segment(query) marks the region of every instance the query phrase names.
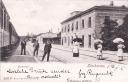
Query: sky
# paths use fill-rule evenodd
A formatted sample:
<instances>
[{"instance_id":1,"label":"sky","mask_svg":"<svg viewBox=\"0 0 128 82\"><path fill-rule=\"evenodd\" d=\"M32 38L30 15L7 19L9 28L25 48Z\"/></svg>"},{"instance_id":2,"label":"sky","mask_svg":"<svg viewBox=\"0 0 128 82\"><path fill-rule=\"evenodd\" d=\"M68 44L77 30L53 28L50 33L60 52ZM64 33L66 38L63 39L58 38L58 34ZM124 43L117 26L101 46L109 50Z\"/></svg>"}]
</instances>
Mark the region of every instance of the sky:
<instances>
[{"instance_id":1,"label":"sky","mask_svg":"<svg viewBox=\"0 0 128 82\"><path fill-rule=\"evenodd\" d=\"M124 5L128 7L128 0L3 0L4 3L10 16L10 19L14 26L18 34L21 36L27 35L29 33L37 34L42 33L48 32L51 28L53 32L58 32L58 29L61 29L61 25L60 23L67 18L70 17L70 13L74 11L83 11L88 9L94 6L105 5L109 5L111 1L114 1L114 5L116 6L120 6Z\"/></svg>"}]
</instances>

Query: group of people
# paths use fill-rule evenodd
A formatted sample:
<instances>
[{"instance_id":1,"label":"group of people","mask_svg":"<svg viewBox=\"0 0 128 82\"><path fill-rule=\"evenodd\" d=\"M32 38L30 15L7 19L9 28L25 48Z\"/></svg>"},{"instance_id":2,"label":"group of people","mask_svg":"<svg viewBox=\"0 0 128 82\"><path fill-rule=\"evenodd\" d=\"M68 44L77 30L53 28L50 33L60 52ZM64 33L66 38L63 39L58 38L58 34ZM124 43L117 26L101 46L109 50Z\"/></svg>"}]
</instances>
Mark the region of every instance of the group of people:
<instances>
[{"instance_id":1,"label":"group of people","mask_svg":"<svg viewBox=\"0 0 128 82\"><path fill-rule=\"evenodd\" d=\"M102 54L103 48L103 44L102 46L103 42L101 41L97 41L99 42L96 42L94 46L95 46L97 57L98 60L102 60L103 58L103 52ZM116 44L118 44L117 47L118 50L117 51L118 61L123 61L123 50L125 47L122 41L120 41ZM73 57L79 57L79 48L80 42L75 41L72 49L73 55Z\"/></svg>"},{"instance_id":2,"label":"group of people","mask_svg":"<svg viewBox=\"0 0 128 82\"><path fill-rule=\"evenodd\" d=\"M44 53L42 58L42 62L47 54L47 61L49 61L50 54L51 50L52 47L51 42L52 41L48 40L45 45L44 48ZM33 56L38 56L38 53L40 45L39 46L38 40L36 40L33 45L34 49L33 54ZM21 56L22 54L26 55L26 46L27 44L25 40L22 40L21 43Z\"/></svg>"},{"instance_id":3,"label":"group of people","mask_svg":"<svg viewBox=\"0 0 128 82\"><path fill-rule=\"evenodd\" d=\"M97 58L98 60L102 60L103 58L103 53L102 52L103 48L101 47L103 47L102 43L104 43L102 41L98 41L94 43L96 44L94 45L97 52ZM50 54L52 46L51 43L51 41L49 40L45 43L43 57L42 58L42 62L47 54L47 61L49 61ZM118 44L117 49L118 47L117 55L119 59L117 60L122 61L123 61L123 48L125 48L125 47L122 41L119 41ZM73 51L73 57L79 57L79 48L80 42L76 41L74 41L73 44L72 53ZM33 56L38 56L38 52L39 48L40 44L39 46L38 40L36 40L33 45L34 49L33 54ZM26 41L24 40L22 41L21 42L21 56L23 53L23 51L25 56L26 54Z\"/></svg>"},{"instance_id":4,"label":"group of people","mask_svg":"<svg viewBox=\"0 0 128 82\"><path fill-rule=\"evenodd\" d=\"M49 39L45 44L44 49L44 53L42 58L42 62L47 54L47 61L49 61L50 54L51 50L52 47L51 42ZM39 44L37 39L33 45L34 49L33 56L36 56L34 55L38 56Z\"/></svg>"},{"instance_id":5,"label":"group of people","mask_svg":"<svg viewBox=\"0 0 128 82\"><path fill-rule=\"evenodd\" d=\"M118 61L123 61L123 50L125 47L122 41L119 41L117 44L117 48L118 50L117 51ZM97 57L98 59L102 59L103 54L102 51L102 42L99 42L97 45Z\"/></svg>"}]
</instances>

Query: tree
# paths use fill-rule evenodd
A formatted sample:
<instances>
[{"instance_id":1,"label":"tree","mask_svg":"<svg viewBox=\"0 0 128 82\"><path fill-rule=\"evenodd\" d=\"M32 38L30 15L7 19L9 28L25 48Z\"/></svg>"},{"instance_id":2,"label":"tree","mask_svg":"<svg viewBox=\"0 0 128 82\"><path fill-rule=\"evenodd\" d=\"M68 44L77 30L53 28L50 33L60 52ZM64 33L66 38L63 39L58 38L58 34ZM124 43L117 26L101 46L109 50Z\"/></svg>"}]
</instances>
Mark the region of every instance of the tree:
<instances>
[{"instance_id":1,"label":"tree","mask_svg":"<svg viewBox=\"0 0 128 82\"><path fill-rule=\"evenodd\" d=\"M124 17L123 21L124 21L122 25L120 25L118 29L118 34L117 32L118 36L119 37L121 38L124 39L125 43L124 41L125 47L126 45L125 51L128 51L128 14Z\"/></svg>"},{"instance_id":2,"label":"tree","mask_svg":"<svg viewBox=\"0 0 128 82\"><path fill-rule=\"evenodd\" d=\"M108 19L105 19L103 25L104 23L104 27L102 27L101 31L102 35L101 39L102 39L104 43L103 44L105 50L115 50L115 46L112 41L113 41L113 40L116 36L116 34L115 34L117 30L118 23L116 21L112 20L111 21L108 17Z\"/></svg>"},{"instance_id":3,"label":"tree","mask_svg":"<svg viewBox=\"0 0 128 82\"><path fill-rule=\"evenodd\" d=\"M115 50L117 46L117 45L112 42L113 40L113 39L117 38L121 38L124 39L125 42L124 43L125 47L126 45L125 51L128 51L128 14L124 17L123 22L123 24L119 26L118 27L118 23L115 21L109 19L105 19L104 22L104 28L103 26L101 31L102 35L102 38L100 39L102 39L104 43L103 44L104 48L108 50Z\"/></svg>"}]
</instances>

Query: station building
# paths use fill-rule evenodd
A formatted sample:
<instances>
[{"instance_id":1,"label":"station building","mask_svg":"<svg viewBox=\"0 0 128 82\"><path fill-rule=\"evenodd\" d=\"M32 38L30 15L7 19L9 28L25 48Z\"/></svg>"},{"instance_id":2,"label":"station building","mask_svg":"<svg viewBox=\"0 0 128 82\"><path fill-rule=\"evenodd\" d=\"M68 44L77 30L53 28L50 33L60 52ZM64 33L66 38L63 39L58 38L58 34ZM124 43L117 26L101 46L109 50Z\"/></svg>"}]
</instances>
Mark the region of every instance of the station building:
<instances>
[{"instance_id":1,"label":"station building","mask_svg":"<svg viewBox=\"0 0 128 82\"><path fill-rule=\"evenodd\" d=\"M54 33L49 31L49 32L38 34L40 35L37 35L36 39L37 39L39 43L43 43L43 44L47 42L47 40L51 40L53 44L60 44L61 40L61 36L60 35L62 34L58 33Z\"/></svg>"},{"instance_id":2,"label":"station building","mask_svg":"<svg viewBox=\"0 0 128 82\"><path fill-rule=\"evenodd\" d=\"M81 43L81 47L90 48L94 48L94 40L96 39L100 39L102 35L100 32L101 32L101 28L103 27L104 20L109 18L109 19L117 21L117 22L120 26L123 22L123 18L124 18L127 13L128 15L128 7L122 6L113 6L113 3L112 5L106 6L95 6L87 10L83 11L75 11L71 13L71 17L70 17L66 19L62 22L61 23L62 27L61 32L61 45L68 46L72 45L73 43L72 41L74 37L74 35L76 35L83 40L82 45Z\"/></svg>"}]
</instances>

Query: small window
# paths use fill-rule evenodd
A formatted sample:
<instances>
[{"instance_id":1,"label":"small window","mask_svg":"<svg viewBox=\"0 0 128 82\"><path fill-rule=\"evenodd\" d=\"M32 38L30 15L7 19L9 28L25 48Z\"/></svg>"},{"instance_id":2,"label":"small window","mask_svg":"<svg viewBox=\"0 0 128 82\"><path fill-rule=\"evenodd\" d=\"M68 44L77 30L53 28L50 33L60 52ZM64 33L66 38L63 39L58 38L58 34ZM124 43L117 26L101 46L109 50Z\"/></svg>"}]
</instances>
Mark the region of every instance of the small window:
<instances>
[{"instance_id":1,"label":"small window","mask_svg":"<svg viewBox=\"0 0 128 82\"><path fill-rule=\"evenodd\" d=\"M88 22L88 27L91 28L91 17L89 17Z\"/></svg>"},{"instance_id":2,"label":"small window","mask_svg":"<svg viewBox=\"0 0 128 82\"><path fill-rule=\"evenodd\" d=\"M72 23L72 29L71 29L73 32L74 28L74 23Z\"/></svg>"},{"instance_id":3,"label":"small window","mask_svg":"<svg viewBox=\"0 0 128 82\"><path fill-rule=\"evenodd\" d=\"M66 31L66 25L65 27L65 33Z\"/></svg>"},{"instance_id":4,"label":"small window","mask_svg":"<svg viewBox=\"0 0 128 82\"><path fill-rule=\"evenodd\" d=\"M68 33L70 30L70 25L68 23Z\"/></svg>"},{"instance_id":5,"label":"small window","mask_svg":"<svg viewBox=\"0 0 128 82\"><path fill-rule=\"evenodd\" d=\"M66 41L66 36L65 39L65 44L67 40Z\"/></svg>"},{"instance_id":6,"label":"small window","mask_svg":"<svg viewBox=\"0 0 128 82\"><path fill-rule=\"evenodd\" d=\"M71 38L71 44L73 44L73 35Z\"/></svg>"},{"instance_id":7,"label":"small window","mask_svg":"<svg viewBox=\"0 0 128 82\"><path fill-rule=\"evenodd\" d=\"M84 19L82 19L82 28L84 28Z\"/></svg>"},{"instance_id":8,"label":"small window","mask_svg":"<svg viewBox=\"0 0 128 82\"><path fill-rule=\"evenodd\" d=\"M90 49L91 47L91 35L88 35L88 41L89 39L88 46Z\"/></svg>"},{"instance_id":9,"label":"small window","mask_svg":"<svg viewBox=\"0 0 128 82\"><path fill-rule=\"evenodd\" d=\"M70 37L68 37L68 47L70 44Z\"/></svg>"},{"instance_id":10,"label":"small window","mask_svg":"<svg viewBox=\"0 0 128 82\"><path fill-rule=\"evenodd\" d=\"M6 27L7 20L7 16L5 10L4 12L4 29L6 32L7 28L6 29L7 25Z\"/></svg>"},{"instance_id":11,"label":"small window","mask_svg":"<svg viewBox=\"0 0 128 82\"><path fill-rule=\"evenodd\" d=\"M78 20L76 23L76 30L78 30Z\"/></svg>"},{"instance_id":12,"label":"small window","mask_svg":"<svg viewBox=\"0 0 128 82\"><path fill-rule=\"evenodd\" d=\"M106 20L110 19L110 16L105 16L105 20Z\"/></svg>"},{"instance_id":13,"label":"small window","mask_svg":"<svg viewBox=\"0 0 128 82\"><path fill-rule=\"evenodd\" d=\"M84 35L82 35L82 42L81 47L84 47Z\"/></svg>"},{"instance_id":14,"label":"small window","mask_svg":"<svg viewBox=\"0 0 128 82\"><path fill-rule=\"evenodd\" d=\"M107 24L109 24L110 16L105 16L104 21L105 26Z\"/></svg>"},{"instance_id":15,"label":"small window","mask_svg":"<svg viewBox=\"0 0 128 82\"><path fill-rule=\"evenodd\" d=\"M1 29L3 29L4 21L4 10L0 10L2 11L1 18L2 16L1 23Z\"/></svg>"}]
</instances>

